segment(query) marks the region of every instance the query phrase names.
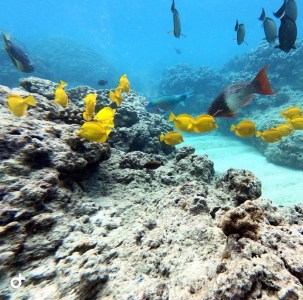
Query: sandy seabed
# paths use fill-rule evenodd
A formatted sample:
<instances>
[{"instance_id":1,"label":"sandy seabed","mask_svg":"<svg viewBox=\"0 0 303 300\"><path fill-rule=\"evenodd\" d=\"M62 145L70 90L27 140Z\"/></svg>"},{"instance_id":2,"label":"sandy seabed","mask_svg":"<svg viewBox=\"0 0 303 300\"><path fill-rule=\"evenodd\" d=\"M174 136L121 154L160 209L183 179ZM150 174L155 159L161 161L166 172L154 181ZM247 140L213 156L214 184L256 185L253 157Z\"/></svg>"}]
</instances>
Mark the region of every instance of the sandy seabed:
<instances>
[{"instance_id":1,"label":"sandy seabed","mask_svg":"<svg viewBox=\"0 0 303 300\"><path fill-rule=\"evenodd\" d=\"M277 165L268 161L261 153L252 146L246 144L239 140L233 139L220 135L209 134L202 136L192 135L188 135L185 137L185 141L182 145L190 145L196 149L195 153L201 155L206 153L214 163L215 171L219 173L224 172L230 168L246 169L254 173L262 182L262 197L272 200L273 204L287 206L298 204L302 201L301 193L302 189L303 171Z\"/></svg>"}]
</instances>

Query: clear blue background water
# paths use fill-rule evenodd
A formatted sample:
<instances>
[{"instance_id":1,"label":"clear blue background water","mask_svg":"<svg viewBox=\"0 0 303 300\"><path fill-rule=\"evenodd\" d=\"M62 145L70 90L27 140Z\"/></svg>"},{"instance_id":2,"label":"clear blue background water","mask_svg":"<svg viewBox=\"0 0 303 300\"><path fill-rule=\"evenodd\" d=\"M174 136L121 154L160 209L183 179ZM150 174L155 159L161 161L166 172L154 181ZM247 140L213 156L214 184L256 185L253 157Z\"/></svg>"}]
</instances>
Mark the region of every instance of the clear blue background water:
<instances>
[{"instance_id":1,"label":"clear blue background water","mask_svg":"<svg viewBox=\"0 0 303 300\"><path fill-rule=\"evenodd\" d=\"M163 67L172 66L178 63L187 63L197 66L207 66L215 68L220 68L232 57L237 54L249 51L257 46L264 36L262 24L258 19L261 13L261 7L265 8L267 15L273 18L272 12L277 10L282 5L283 0L266 0L262 1L240 0L229 1L217 0L176 0L175 4L180 14L183 33L188 37L177 39L166 32L172 31L172 13L170 9L171 1L167 0L55 0L48 1L35 0L1 0L0 19L0 29L11 34L27 46L29 53L31 42L54 35L66 36L86 45L109 59L120 73L127 73L129 77L136 76L144 77L152 71L155 76L160 73ZM235 40L236 34L234 27L236 19L245 24L247 45L238 46ZM298 29L298 38L302 38L302 19L300 13L297 21ZM179 56L174 49L178 48L183 53ZM297 1L299 12L301 8L301 3ZM278 26L280 21L276 19Z\"/></svg>"}]
</instances>

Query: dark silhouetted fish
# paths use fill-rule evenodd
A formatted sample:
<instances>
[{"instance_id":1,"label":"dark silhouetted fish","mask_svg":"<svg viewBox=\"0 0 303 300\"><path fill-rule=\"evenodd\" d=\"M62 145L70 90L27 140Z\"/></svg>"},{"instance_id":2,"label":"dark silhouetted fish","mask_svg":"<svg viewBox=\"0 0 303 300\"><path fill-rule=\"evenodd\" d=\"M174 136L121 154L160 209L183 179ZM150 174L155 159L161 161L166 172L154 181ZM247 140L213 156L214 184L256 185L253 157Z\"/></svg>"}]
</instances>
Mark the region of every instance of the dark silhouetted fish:
<instances>
[{"instance_id":1,"label":"dark silhouetted fish","mask_svg":"<svg viewBox=\"0 0 303 300\"><path fill-rule=\"evenodd\" d=\"M274 14L275 17L280 18L284 15L286 15L292 19L294 21L298 20L297 19L297 5L295 1L296 0L284 0L283 4L282 5L279 10L275 13Z\"/></svg>"},{"instance_id":2,"label":"dark silhouetted fish","mask_svg":"<svg viewBox=\"0 0 303 300\"><path fill-rule=\"evenodd\" d=\"M106 80L99 80L98 83L98 85L103 86L107 84L109 82Z\"/></svg>"},{"instance_id":3,"label":"dark silhouetted fish","mask_svg":"<svg viewBox=\"0 0 303 300\"><path fill-rule=\"evenodd\" d=\"M185 37L185 35L181 33L181 24L179 14L175 6L174 0L172 1L171 10L173 14L173 33L176 38L180 38L181 35Z\"/></svg>"},{"instance_id":4,"label":"dark silhouetted fish","mask_svg":"<svg viewBox=\"0 0 303 300\"><path fill-rule=\"evenodd\" d=\"M266 74L267 65L255 77L252 82L242 82L231 85L227 87L217 96L208 109L208 114L209 114L215 117L235 117L237 112L244 106L248 105L252 100L255 93L259 94L268 95L276 94L276 92L272 91L269 81Z\"/></svg>"},{"instance_id":5,"label":"dark silhouetted fish","mask_svg":"<svg viewBox=\"0 0 303 300\"><path fill-rule=\"evenodd\" d=\"M192 97L193 93L188 92L178 95L167 95L152 99L145 107L145 108L148 112L155 113L159 114L172 111L179 103L184 101L191 97Z\"/></svg>"},{"instance_id":6,"label":"dark silhouetted fish","mask_svg":"<svg viewBox=\"0 0 303 300\"><path fill-rule=\"evenodd\" d=\"M18 70L25 73L30 73L34 71L34 68L28 57L28 55L18 46L12 42L9 35L2 33L5 46L5 48L11 60Z\"/></svg>"},{"instance_id":7,"label":"dark silhouetted fish","mask_svg":"<svg viewBox=\"0 0 303 300\"><path fill-rule=\"evenodd\" d=\"M179 49L175 48L176 53L180 55L182 53Z\"/></svg>"},{"instance_id":8,"label":"dark silhouetted fish","mask_svg":"<svg viewBox=\"0 0 303 300\"><path fill-rule=\"evenodd\" d=\"M151 170L159 168L159 167L164 165L163 162L159 161L148 161L142 166L147 169L151 169Z\"/></svg>"},{"instance_id":9,"label":"dark silhouetted fish","mask_svg":"<svg viewBox=\"0 0 303 300\"><path fill-rule=\"evenodd\" d=\"M280 19L281 23L279 29L279 44L274 48L278 48L287 53L292 49L296 49L295 44L297 36L297 27L295 21L288 16L288 15L284 14L284 16Z\"/></svg>"},{"instance_id":10,"label":"dark silhouetted fish","mask_svg":"<svg viewBox=\"0 0 303 300\"><path fill-rule=\"evenodd\" d=\"M268 43L272 43L276 40L277 36L277 27L273 19L270 18L265 16L265 12L264 8L262 8L262 12L260 17L259 18L260 21L263 21L263 26L266 39Z\"/></svg>"},{"instance_id":11,"label":"dark silhouetted fish","mask_svg":"<svg viewBox=\"0 0 303 300\"><path fill-rule=\"evenodd\" d=\"M245 36L245 28L244 24L239 24L237 19L235 27L235 31L237 32L237 44L240 45L244 42Z\"/></svg>"}]
</instances>

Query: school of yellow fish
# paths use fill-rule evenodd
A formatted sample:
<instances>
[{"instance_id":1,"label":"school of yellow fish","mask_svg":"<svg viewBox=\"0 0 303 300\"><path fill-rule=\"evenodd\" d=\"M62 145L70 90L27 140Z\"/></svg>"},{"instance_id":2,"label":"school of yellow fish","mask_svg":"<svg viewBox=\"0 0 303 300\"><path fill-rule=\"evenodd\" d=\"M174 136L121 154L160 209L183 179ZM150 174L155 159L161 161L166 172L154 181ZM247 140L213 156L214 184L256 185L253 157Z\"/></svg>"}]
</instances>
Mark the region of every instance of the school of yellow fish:
<instances>
[{"instance_id":1,"label":"school of yellow fish","mask_svg":"<svg viewBox=\"0 0 303 300\"><path fill-rule=\"evenodd\" d=\"M247 120L243 120L236 125L232 124L230 130L234 132L238 137L245 138L255 136L260 138L267 143L272 143L280 141L283 137L288 136L295 130L303 130L303 113L301 107L290 107L283 111L279 114L287 121L274 127L266 130L262 132L258 131L253 121ZM77 135L91 141L104 143L107 139L114 126L114 118L116 110L108 106L102 108L99 112L95 113L95 109L97 101L97 94L93 93L89 93L83 100L85 106L82 118L86 121L77 132ZM170 145L176 145L183 142L183 136L179 131L201 134L212 131L218 128L214 117L207 114L202 114L196 117L186 114L181 114L176 116L172 111L168 119L174 126L178 131L171 131L160 135L160 141ZM32 95L24 98L22 96L14 94L8 94L7 99L8 107L13 114L18 117L27 115L28 106L36 106L36 101ZM119 107L123 100L123 93L130 93L130 83L125 73L120 77L118 85L115 90L109 92L109 99ZM60 105L64 108L68 106L68 96L64 89L68 84L61 80L55 91L54 103Z\"/></svg>"},{"instance_id":2,"label":"school of yellow fish","mask_svg":"<svg viewBox=\"0 0 303 300\"><path fill-rule=\"evenodd\" d=\"M110 133L114 127L114 117L116 110L108 106L102 108L99 112L95 113L95 109L97 101L97 94L93 93L89 93L83 100L85 105L83 115L83 119L86 121L77 132L77 135L88 140L102 143L106 142ZM28 106L36 106L36 101L32 95L24 98L19 95L11 94L7 96L7 101L8 107L15 116L19 117L27 115ZM115 90L115 92L110 91L109 96L110 100L116 102L117 106L121 105L123 99L122 92L126 93L130 93L130 83L125 73L120 79L118 86ZM64 108L68 107L68 96L64 89L67 85L67 83L61 80L54 93L54 103L60 105Z\"/></svg>"},{"instance_id":3,"label":"school of yellow fish","mask_svg":"<svg viewBox=\"0 0 303 300\"><path fill-rule=\"evenodd\" d=\"M290 107L283 111L279 114L286 120L286 123L280 124L263 132L257 131L256 127L253 121L247 120L243 120L236 125L232 124L230 130L235 132L238 137L245 138L254 136L259 137L264 141L268 143L272 143L280 141L283 137L288 136L295 130L303 130L303 114L301 108L297 107ZM176 117L172 112L167 120L173 122L175 128L180 131L188 132L203 133L211 131L218 128L214 118L210 115L202 114L195 118L193 116L186 114L181 114ZM176 145L183 142L183 138L181 132L172 131L161 135L160 140L169 145Z\"/></svg>"}]
</instances>

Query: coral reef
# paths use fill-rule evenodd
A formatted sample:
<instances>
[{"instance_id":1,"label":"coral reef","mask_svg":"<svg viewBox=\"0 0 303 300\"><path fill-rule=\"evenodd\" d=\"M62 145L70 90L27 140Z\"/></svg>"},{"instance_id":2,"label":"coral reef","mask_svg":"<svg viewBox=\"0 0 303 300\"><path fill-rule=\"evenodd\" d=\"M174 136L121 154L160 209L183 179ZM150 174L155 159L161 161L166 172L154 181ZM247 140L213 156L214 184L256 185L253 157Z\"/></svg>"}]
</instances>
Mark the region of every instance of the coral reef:
<instances>
[{"instance_id":1,"label":"coral reef","mask_svg":"<svg viewBox=\"0 0 303 300\"><path fill-rule=\"evenodd\" d=\"M70 118L61 115L62 108L53 103L51 90L56 88L56 84L35 78L23 79L20 88L12 89L1 87L0 94L0 299L7 299L174 299L267 299L271 297L282 299L303 299L302 285L303 277L303 205L292 208L280 208L272 206L271 201L260 198L261 183L250 171L231 169L219 177L215 177L214 165L206 155L196 155L192 147L183 147L177 150L172 147L163 149L156 138L160 131L169 130L170 125L159 116L150 115L143 109L145 99L132 91L117 109L116 129L108 144L100 144L82 140L75 133L81 122L76 117ZM23 95L34 94L38 107L30 108L27 117L14 118L5 106L5 96L12 92ZM90 88L78 87L67 92L72 100L65 113L78 115L82 114L81 99ZM20 288L14 290L9 284L11 279L21 273L25 278ZM101 108L107 100L108 92L99 90L98 101ZM52 86L48 90L44 85Z\"/></svg>"}]
</instances>

